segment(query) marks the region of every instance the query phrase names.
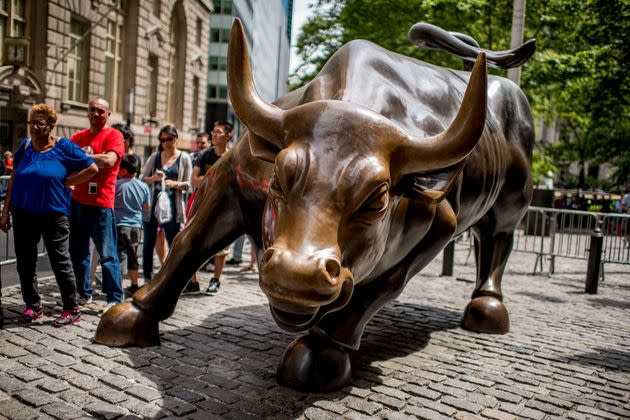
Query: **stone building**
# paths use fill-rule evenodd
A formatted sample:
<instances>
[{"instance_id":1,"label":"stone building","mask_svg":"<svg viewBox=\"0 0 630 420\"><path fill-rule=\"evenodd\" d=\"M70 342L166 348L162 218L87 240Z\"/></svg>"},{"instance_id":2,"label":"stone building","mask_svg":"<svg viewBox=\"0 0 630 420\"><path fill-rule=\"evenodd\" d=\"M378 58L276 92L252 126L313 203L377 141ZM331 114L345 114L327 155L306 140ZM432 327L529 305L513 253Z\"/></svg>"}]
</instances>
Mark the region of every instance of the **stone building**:
<instances>
[{"instance_id":1,"label":"stone building","mask_svg":"<svg viewBox=\"0 0 630 420\"><path fill-rule=\"evenodd\" d=\"M88 127L87 104L90 97L101 96L110 101L112 112L111 122L129 122L135 134L137 152L146 155L157 147L157 132L162 125L175 124L180 134L180 147L187 149L196 132L204 129L205 119L208 51L212 2L205 0L0 0L0 51L3 57L0 69L0 150L15 149L20 139L27 134L26 123L30 106L38 101L53 105L58 113L57 134L69 137L74 131Z\"/></svg>"}]
</instances>

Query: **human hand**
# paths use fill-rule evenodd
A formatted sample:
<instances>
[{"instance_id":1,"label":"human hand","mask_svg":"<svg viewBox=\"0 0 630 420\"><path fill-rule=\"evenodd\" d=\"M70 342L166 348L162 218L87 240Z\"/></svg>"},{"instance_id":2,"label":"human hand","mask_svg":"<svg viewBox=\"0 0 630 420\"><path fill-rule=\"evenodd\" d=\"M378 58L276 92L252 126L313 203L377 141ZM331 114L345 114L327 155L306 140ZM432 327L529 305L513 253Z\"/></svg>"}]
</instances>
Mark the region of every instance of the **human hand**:
<instances>
[{"instance_id":1,"label":"human hand","mask_svg":"<svg viewBox=\"0 0 630 420\"><path fill-rule=\"evenodd\" d=\"M9 231L11 227L9 215L4 213L0 215L0 230L4 231L5 233Z\"/></svg>"},{"instance_id":2,"label":"human hand","mask_svg":"<svg viewBox=\"0 0 630 420\"><path fill-rule=\"evenodd\" d=\"M172 180L168 179L170 180L166 180L165 183L166 188L171 189L177 189L179 184L179 182Z\"/></svg>"}]
</instances>

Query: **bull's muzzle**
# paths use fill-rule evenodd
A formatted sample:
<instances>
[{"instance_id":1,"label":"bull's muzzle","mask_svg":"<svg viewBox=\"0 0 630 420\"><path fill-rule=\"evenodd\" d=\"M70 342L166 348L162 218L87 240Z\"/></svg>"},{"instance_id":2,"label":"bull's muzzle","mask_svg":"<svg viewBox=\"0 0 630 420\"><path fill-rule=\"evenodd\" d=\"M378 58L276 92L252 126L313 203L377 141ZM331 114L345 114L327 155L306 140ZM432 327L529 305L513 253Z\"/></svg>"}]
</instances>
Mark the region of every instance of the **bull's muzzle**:
<instances>
[{"instance_id":1,"label":"bull's muzzle","mask_svg":"<svg viewBox=\"0 0 630 420\"><path fill-rule=\"evenodd\" d=\"M265 251L260 270L260 282L262 290L268 297L270 303L272 314L279 326L290 331L302 331L312 327L327 313L345 306L352 294L353 286L353 278L351 272L342 266L339 258L334 255L324 255L314 254L310 255L298 254L281 247L273 246Z\"/></svg>"}]
</instances>

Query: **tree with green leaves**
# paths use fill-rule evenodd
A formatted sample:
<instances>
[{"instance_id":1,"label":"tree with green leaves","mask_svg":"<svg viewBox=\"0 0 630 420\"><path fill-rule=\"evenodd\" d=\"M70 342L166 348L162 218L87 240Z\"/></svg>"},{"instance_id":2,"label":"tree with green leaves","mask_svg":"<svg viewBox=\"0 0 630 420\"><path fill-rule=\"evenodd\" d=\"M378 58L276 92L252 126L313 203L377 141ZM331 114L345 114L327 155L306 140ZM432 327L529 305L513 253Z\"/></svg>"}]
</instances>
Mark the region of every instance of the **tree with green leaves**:
<instances>
[{"instance_id":1,"label":"tree with green leaves","mask_svg":"<svg viewBox=\"0 0 630 420\"><path fill-rule=\"evenodd\" d=\"M524 39L537 38L537 52L523 68L521 86L529 100L535 115L549 122L559 120L562 126L560 144L552 147L540 146L541 159L554 158L553 164L561 168L569 162L589 163L593 166L608 162L616 166L611 181L618 189L630 183L630 143L627 66L630 61L628 40L630 36L630 2L626 0L527 0ZM461 61L445 53L420 49L410 43L407 37L408 28L420 21L429 22L450 31L462 32L475 38L484 49L500 50L509 48L512 17L512 0L320 0L313 3L319 12L302 28L297 44L301 60L305 63L292 77L292 87L300 86L312 79L335 51L346 42L359 38L369 40L390 50L442 66L461 68ZM582 176L578 184L585 187L586 176ZM490 70L494 74L506 75L506 71Z\"/></svg>"}]
</instances>

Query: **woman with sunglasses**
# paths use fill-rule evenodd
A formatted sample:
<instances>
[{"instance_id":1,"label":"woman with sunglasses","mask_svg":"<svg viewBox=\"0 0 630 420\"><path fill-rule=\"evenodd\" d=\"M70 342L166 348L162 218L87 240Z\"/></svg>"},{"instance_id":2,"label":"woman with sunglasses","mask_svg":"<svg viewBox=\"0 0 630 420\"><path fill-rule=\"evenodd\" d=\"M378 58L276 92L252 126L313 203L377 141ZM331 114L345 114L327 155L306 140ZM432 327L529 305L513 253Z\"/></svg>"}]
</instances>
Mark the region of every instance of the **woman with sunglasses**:
<instances>
[{"instance_id":1,"label":"woman with sunglasses","mask_svg":"<svg viewBox=\"0 0 630 420\"><path fill-rule=\"evenodd\" d=\"M155 214L158 195L162 190L163 184L170 199L170 209L172 217L169 222L162 224L169 247L185 221L184 204L184 194L191 186L192 165L190 155L177 149L176 142L178 135L176 128L170 125L166 125L160 129L158 137L162 151L155 152L147 160L142 180L152 186L151 210L144 217L143 271L145 283L153 278L153 252L156 242L156 238L159 224Z\"/></svg>"},{"instance_id":2,"label":"woman with sunglasses","mask_svg":"<svg viewBox=\"0 0 630 420\"><path fill-rule=\"evenodd\" d=\"M75 277L69 253L69 218L72 186L87 181L99 171L92 158L88 156L71 140L51 134L58 119L55 110L47 104L35 104L31 110L31 118L29 122L31 137L23 140L15 153L13 173L9 183L3 209L0 215L0 229L6 232L10 229L9 212L11 212L14 231L14 244L21 289L26 308L17 321L28 324L43 316L43 307L38 290L36 269L37 261L37 244L42 237L61 293L63 312L52 324L57 327L71 324L80 320L80 313L77 299Z\"/></svg>"}]
</instances>

